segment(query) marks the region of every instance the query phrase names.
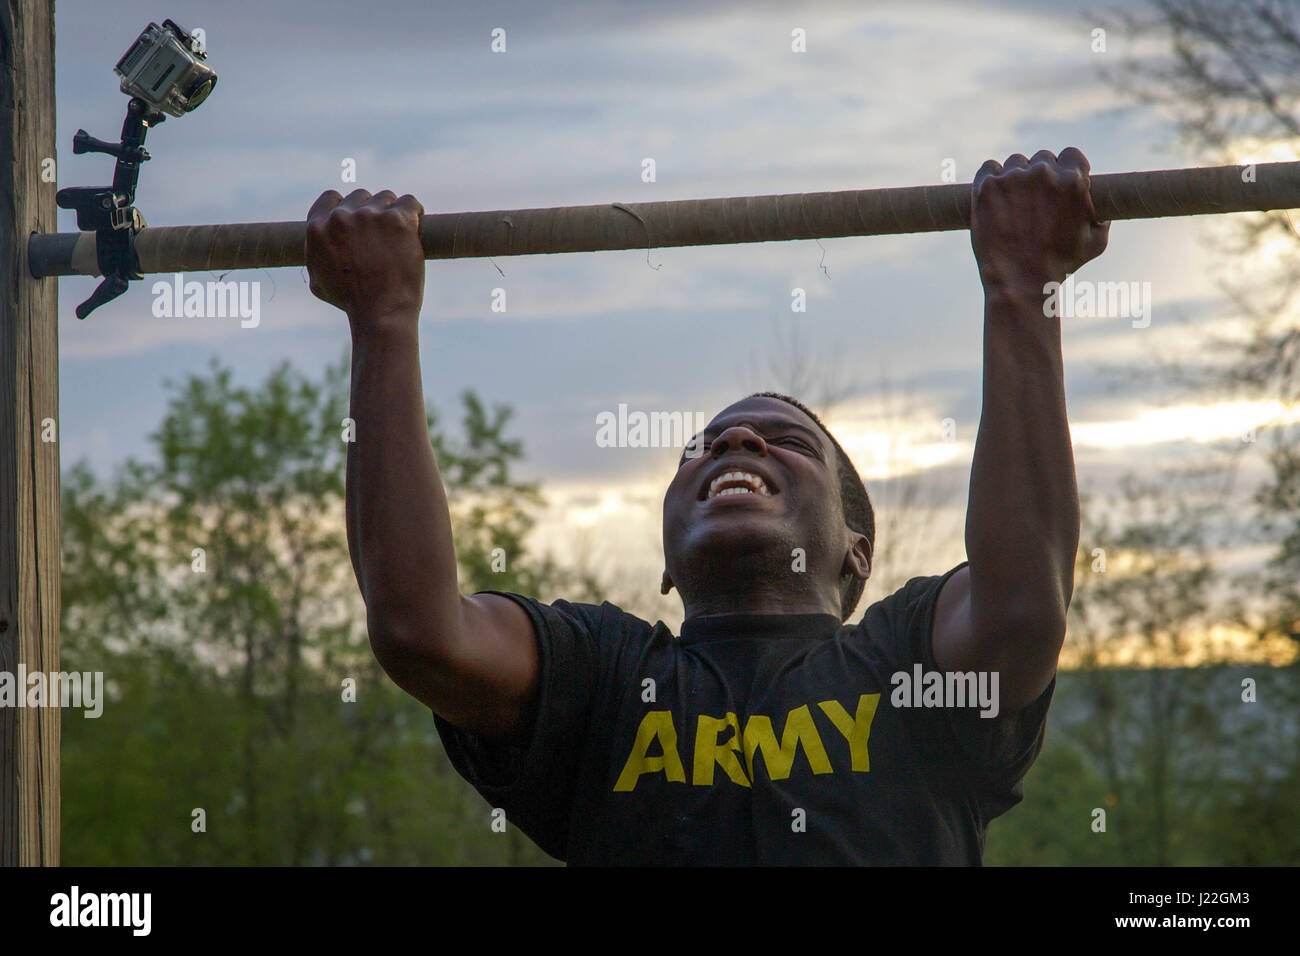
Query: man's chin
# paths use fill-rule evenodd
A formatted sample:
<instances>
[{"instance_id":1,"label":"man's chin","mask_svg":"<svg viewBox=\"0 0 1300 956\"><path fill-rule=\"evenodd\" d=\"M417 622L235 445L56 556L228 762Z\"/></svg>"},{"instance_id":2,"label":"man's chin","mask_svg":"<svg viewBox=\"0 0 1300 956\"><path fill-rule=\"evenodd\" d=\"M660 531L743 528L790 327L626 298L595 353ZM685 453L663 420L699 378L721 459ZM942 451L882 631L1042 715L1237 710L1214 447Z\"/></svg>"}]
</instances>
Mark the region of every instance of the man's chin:
<instances>
[{"instance_id":1,"label":"man's chin","mask_svg":"<svg viewBox=\"0 0 1300 956\"><path fill-rule=\"evenodd\" d=\"M680 547L681 555L694 562L723 558L750 557L773 554L788 562L791 549L789 529L766 521L741 519L737 516L706 528L696 527Z\"/></svg>"}]
</instances>

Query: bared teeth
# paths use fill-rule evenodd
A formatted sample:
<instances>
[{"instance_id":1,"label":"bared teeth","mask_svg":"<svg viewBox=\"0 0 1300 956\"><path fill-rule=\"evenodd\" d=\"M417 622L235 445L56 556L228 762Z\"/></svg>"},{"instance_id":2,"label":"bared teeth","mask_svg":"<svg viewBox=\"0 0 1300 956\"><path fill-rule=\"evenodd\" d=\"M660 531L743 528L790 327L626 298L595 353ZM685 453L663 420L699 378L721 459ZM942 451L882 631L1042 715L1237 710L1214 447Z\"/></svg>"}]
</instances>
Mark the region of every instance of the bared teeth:
<instances>
[{"instance_id":1,"label":"bared teeth","mask_svg":"<svg viewBox=\"0 0 1300 956\"><path fill-rule=\"evenodd\" d=\"M748 472L734 471L716 477L709 486L705 500L724 495L743 494L759 494L765 496L771 496L770 491L761 477Z\"/></svg>"}]
</instances>

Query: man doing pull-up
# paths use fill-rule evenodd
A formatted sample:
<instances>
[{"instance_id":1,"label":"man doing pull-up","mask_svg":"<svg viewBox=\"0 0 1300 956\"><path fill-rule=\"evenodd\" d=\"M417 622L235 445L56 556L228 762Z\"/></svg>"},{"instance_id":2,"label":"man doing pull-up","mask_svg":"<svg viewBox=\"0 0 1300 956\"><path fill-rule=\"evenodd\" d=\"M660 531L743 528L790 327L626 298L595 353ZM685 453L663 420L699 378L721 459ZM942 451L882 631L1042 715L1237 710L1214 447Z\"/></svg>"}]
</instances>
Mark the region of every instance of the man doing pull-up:
<instances>
[{"instance_id":1,"label":"man doing pull-up","mask_svg":"<svg viewBox=\"0 0 1300 956\"><path fill-rule=\"evenodd\" d=\"M1060 321L1044 308L1045 290L1105 250L1108 230L1091 208L1087 159L1071 148L985 163L973 181L971 239L985 294L982 409L970 481L965 540L968 559L941 576L915 578L849 623L871 569L875 531L871 501L852 462L817 417L790 397L763 392L722 409L683 457L663 499L664 591L676 587L686 610L680 636L619 609L491 592L461 595L448 506L427 430L417 341L426 264L417 231L422 205L411 195L325 192L309 212L306 253L313 294L347 312L353 339L351 413L357 428L347 462L347 532L373 650L391 679L430 708L452 763L487 799L550 854L574 864L979 864L988 822L1022 800L1021 781L1040 749L1073 585L1080 512L1065 401ZM997 691L994 706L974 707L975 686Z\"/></svg>"}]
</instances>

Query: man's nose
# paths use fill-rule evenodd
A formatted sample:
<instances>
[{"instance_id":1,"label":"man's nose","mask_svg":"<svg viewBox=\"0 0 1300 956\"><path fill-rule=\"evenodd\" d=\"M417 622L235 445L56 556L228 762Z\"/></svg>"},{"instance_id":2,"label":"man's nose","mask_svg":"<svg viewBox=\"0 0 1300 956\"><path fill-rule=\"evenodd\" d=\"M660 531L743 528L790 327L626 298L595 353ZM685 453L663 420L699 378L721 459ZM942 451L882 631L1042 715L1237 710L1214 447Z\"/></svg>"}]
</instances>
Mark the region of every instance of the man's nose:
<instances>
[{"instance_id":1,"label":"man's nose","mask_svg":"<svg viewBox=\"0 0 1300 956\"><path fill-rule=\"evenodd\" d=\"M756 455L765 456L767 452L767 444L760 435L745 425L737 425L729 428L720 433L711 443L710 450L712 457L717 458L725 454L730 450L742 449Z\"/></svg>"}]
</instances>

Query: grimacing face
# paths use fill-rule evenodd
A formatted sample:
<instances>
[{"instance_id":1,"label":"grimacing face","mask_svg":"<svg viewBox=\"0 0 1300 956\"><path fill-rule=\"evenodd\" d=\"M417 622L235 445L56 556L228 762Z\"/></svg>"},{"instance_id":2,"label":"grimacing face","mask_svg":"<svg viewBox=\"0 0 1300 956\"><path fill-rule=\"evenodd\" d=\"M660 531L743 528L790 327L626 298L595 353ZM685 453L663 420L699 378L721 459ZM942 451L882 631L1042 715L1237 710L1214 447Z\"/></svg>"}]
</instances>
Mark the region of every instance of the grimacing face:
<instances>
[{"instance_id":1,"label":"grimacing face","mask_svg":"<svg viewBox=\"0 0 1300 956\"><path fill-rule=\"evenodd\" d=\"M758 589L791 594L793 603L814 603L839 616L842 575L870 571L860 565L864 538L845 525L835 447L814 421L797 408L776 398L754 397L737 402L720 412L702 432L703 454L682 457L664 498L663 531L667 583L676 586L689 612L693 604L707 603L713 589L736 592L738 575L750 574ZM807 568L793 571L795 549L802 549Z\"/></svg>"}]
</instances>

